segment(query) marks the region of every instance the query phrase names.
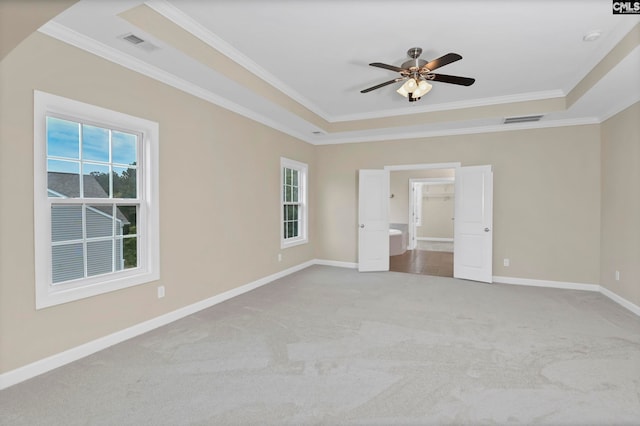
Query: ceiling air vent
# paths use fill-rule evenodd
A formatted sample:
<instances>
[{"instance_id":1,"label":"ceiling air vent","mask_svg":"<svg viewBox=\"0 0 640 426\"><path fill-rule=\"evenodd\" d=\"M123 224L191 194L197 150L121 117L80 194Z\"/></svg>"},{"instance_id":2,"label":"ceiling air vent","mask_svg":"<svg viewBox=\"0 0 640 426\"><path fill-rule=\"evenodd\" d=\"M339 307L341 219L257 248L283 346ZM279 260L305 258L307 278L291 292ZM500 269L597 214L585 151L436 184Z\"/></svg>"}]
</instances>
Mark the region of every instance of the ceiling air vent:
<instances>
[{"instance_id":1,"label":"ceiling air vent","mask_svg":"<svg viewBox=\"0 0 640 426\"><path fill-rule=\"evenodd\" d=\"M155 50L159 48L155 45L133 34L128 34L120 37L130 43L136 47L149 52L150 52Z\"/></svg>"},{"instance_id":2,"label":"ceiling air vent","mask_svg":"<svg viewBox=\"0 0 640 426\"><path fill-rule=\"evenodd\" d=\"M534 115L530 116L526 116L512 117L505 118L503 124L523 123L530 122L535 122L540 121L540 119L544 116L542 115Z\"/></svg>"},{"instance_id":3,"label":"ceiling air vent","mask_svg":"<svg viewBox=\"0 0 640 426\"><path fill-rule=\"evenodd\" d=\"M144 42L144 40L132 34L126 35L128 36L123 37L123 39L135 45L139 44Z\"/></svg>"}]
</instances>

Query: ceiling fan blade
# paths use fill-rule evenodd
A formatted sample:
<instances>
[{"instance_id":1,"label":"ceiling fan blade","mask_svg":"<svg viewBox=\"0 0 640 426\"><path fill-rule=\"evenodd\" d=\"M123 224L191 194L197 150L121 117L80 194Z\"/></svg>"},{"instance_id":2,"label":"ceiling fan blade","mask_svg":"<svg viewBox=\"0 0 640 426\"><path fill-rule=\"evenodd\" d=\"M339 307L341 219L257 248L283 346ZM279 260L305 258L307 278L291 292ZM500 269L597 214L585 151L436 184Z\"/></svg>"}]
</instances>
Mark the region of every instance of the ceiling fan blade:
<instances>
[{"instance_id":1,"label":"ceiling fan blade","mask_svg":"<svg viewBox=\"0 0 640 426\"><path fill-rule=\"evenodd\" d=\"M381 68L389 70L398 72L402 72L406 71L405 69L395 66L377 62L373 63L371 63L368 65Z\"/></svg>"},{"instance_id":2,"label":"ceiling fan blade","mask_svg":"<svg viewBox=\"0 0 640 426\"><path fill-rule=\"evenodd\" d=\"M391 80L385 82L368 88L360 91L360 93L366 93L377 89L388 85L402 80L405 78L400 77L402 78L398 78Z\"/></svg>"},{"instance_id":3,"label":"ceiling fan blade","mask_svg":"<svg viewBox=\"0 0 640 426\"><path fill-rule=\"evenodd\" d=\"M451 63L462 59L461 55L454 53L449 53L441 57L433 60L424 65L422 69L426 68L431 71L443 66L447 65Z\"/></svg>"},{"instance_id":4,"label":"ceiling fan blade","mask_svg":"<svg viewBox=\"0 0 640 426\"><path fill-rule=\"evenodd\" d=\"M440 74L429 74L425 77L429 80L467 86L474 84L475 80L474 78L456 76Z\"/></svg>"}]
</instances>

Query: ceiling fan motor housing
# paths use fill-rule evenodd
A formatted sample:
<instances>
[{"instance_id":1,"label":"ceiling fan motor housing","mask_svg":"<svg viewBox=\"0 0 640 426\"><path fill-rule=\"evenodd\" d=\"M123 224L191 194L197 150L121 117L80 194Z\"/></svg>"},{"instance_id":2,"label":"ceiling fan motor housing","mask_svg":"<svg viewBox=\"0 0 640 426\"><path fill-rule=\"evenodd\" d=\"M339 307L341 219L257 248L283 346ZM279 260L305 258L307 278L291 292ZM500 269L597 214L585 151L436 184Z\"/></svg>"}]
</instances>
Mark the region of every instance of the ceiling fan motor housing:
<instances>
[{"instance_id":1,"label":"ceiling fan motor housing","mask_svg":"<svg viewBox=\"0 0 640 426\"><path fill-rule=\"evenodd\" d=\"M417 59L412 59L405 62L401 65L401 68L410 70L411 71L416 71L420 69L425 65L427 64L427 60L419 59L415 58Z\"/></svg>"},{"instance_id":2,"label":"ceiling fan motor housing","mask_svg":"<svg viewBox=\"0 0 640 426\"><path fill-rule=\"evenodd\" d=\"M422 48L418 47L412 47L407 52L407 56L412 59L405 62L401 65L402 68L414 71L421 68L426 65L427 61L422 59L418 59L422 52Z\"/></svg>"}]
</instances>

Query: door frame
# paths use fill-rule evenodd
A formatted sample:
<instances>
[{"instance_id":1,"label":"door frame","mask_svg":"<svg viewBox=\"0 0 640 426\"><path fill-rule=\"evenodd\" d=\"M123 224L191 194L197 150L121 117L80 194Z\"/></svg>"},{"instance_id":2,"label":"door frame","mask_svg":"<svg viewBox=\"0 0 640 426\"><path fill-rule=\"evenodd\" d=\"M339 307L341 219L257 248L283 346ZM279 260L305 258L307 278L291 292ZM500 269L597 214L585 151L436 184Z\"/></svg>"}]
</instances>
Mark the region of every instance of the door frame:
<instances>
[{"instance_id":1,"label":"door frame","mask_svg":"<svg viewBox=\"0 0 640 426\"><path fill-rule=\"evenodd\" d=\"M382 168L390 172L397 171L418 171L423 170L446 169L457 169L463 166L461 162L451 162L447 163L422 163L418 164L396 165L387 165ZM415 248L415 239L412 239L412 235L409 235L409 247ZM411 216L412 209L410 207L408 218L409 229L412 223ZM409 197L410 203L412 203L411 188L409 188ZM414 233L413 238L415 238L415 226L414 229Z\"/></svg>"},{"instance_id":2,"label":"door frame","mask_svg":"<svg viewBox=\"0 0 640 426\"><path fill-rule=\"evenodd\" d=\"M427 163L408 165L390 165L382 167L384 170L393 171L423 170L436 169L456 169L463 166L461 162L452 162L448 163Z\"/></svg>"},{"instance_id":3,"label":"door frame","mask_svg":"<svg viewBox=\"0 0 640 426\"><path fill-rule=\"evenodd\" d=\"M456 169L456 186L458 181L458 172L463 166L459 161L454 163L440 163L404 165L392 165L384 166L383 169L388 172L395 171L425 170L430 169L436 169L451 168ZM484 165L489 167L492 172L492 165ZM389 199L387 195L387 206L389 206ZM456 224L454 224L454 235L455 233ZM454 254L454 263L455 261L455 252ZM494 178L491 178L492 183ZM472 165L467 167L473 167ZM454 266L454 272L455 270L455 264ZM390 180L390 173L389 178ZM456 193L457 195L457 188ZM492 258L492 252L491 255ZM455 271L454 274L455 277Z\"/></svg>"}]
</instances>

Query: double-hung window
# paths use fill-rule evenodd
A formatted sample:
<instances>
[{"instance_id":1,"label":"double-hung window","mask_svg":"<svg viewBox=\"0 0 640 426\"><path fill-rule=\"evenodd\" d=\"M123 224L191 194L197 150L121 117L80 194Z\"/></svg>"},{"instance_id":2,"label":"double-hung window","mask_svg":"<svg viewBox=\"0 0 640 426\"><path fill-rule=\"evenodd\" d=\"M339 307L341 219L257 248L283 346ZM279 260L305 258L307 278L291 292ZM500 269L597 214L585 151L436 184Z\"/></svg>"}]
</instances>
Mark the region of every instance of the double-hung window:
<instances>
[{"instance_id":1,"label":"double-hung window","mask_svg":"<svg viewBox=\"0 0 640 426\"><path fill-rule=\"evenodd\" d=\"M36 308L42 308L159 279L157 157L158 127L157 123L56 96L35 91L34 140L36 283Z\"/></svg>"},{"instance_id":2,"label":"double-hung window","mask_svg":"<svg viewBox=\"0 0 640 426\"><path fill-rule=\"evenodd\" d=\"M281 248L307 243L308 239L307 233L308 229L307 188L307 173L308 167L306 164L285 158L281 158Z\"/></svg>"}]
</instances>

